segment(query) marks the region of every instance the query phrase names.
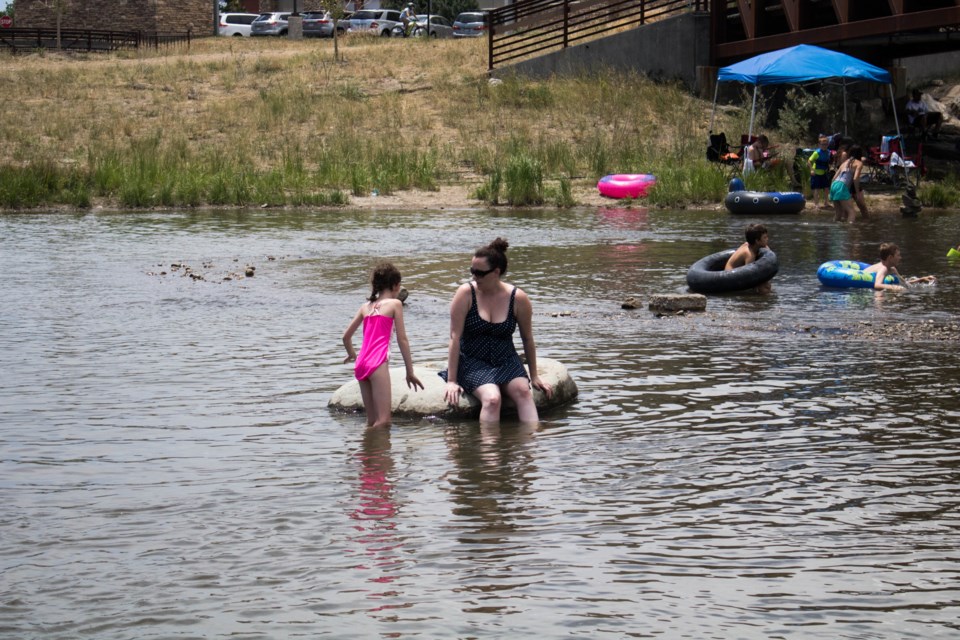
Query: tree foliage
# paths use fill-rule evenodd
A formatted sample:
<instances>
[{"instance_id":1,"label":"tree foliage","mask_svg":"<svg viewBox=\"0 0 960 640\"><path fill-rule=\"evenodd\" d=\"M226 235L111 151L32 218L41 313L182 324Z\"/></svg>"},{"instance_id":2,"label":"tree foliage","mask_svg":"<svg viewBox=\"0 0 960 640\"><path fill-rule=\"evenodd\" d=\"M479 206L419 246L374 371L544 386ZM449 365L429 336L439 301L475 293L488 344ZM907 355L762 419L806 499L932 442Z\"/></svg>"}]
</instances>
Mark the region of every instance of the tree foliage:
<instances>
[{"instance_id":1,"label":"tree foliage","mask_svg":"<svg viewBox=\"0 0 960 640\"><path fill-rule=\"evenodd\" d=\"M221 12L246 12L246 10L241 3L241 0L219 0L219 7Z\"/></svg>"}]
</instances>

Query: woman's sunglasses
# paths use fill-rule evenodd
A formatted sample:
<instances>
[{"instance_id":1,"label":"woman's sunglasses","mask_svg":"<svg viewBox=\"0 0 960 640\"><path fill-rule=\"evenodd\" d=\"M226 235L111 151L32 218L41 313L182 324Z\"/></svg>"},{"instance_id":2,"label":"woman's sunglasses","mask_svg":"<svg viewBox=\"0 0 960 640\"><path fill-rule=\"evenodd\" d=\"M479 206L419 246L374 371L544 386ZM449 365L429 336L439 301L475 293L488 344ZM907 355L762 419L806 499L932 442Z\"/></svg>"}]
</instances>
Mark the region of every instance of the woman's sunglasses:
<instances>
[{"instance_id":1,"label":"woman's sunglasses","mask_svg":"<svg viewBox=\"0 0 960 640\"><path fill-rule=\"evenodd\" d=\"M473 268L470 268L470 273L476 278L482 278L490 273L496 269L494 268L486 270L481 270Z\"/></svg>"}]
</instances>

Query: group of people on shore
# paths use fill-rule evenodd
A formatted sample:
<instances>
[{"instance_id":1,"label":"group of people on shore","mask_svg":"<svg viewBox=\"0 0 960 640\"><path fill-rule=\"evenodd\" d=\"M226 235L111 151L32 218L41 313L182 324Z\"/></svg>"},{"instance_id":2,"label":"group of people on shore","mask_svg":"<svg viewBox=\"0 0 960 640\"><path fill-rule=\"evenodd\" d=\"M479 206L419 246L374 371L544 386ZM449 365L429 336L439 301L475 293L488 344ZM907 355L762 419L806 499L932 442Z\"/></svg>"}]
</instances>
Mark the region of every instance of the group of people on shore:
<instances>
[{"instance_id":1,"label":"group of people on shore","mask_svg":"<svg viewBox=\"0 0 960 640\"><path fill-rule=\"evenodd\" d=\"M810 187L814 206L822 210L833 210L837 221L855 222L858 210L862 217L869 217L869 211L860 183L864 165L864 151L862 146L846 137L819 135L818 146L807 159L810 176ZM905 107L908 124L916 130L921 139L937 139L943 121L942 114L927 107L919 90L915 89ZM745 175L762 168L771 168L778 161L769 150L770 144L766 135L760 135L744 148L743 171Z\"/></svg>"},{"instance_id":2,"label":"group of people on shore","mask_svg":"<svg viewBox=\"0 0 960 640\"><path fill-rule=\"evenodd\" d=\"M870 216L860 183L863 166L863 148L848 138L839 139L836 150L830 148L832 140L830 136L820 135L818 141L818 148L807 158L810 174L810 184L814 205L823 210L834 210L836 220L855 221L858 209L862 217ZM770 145L767 135L759 135L754 141L745 147L743 169L744 175L777 165L777 158L769 151Z\"/></svg>"},{"instance_id":3,"label":"group of people on shore","mask_svg":"<svg viewBox=\"0 0 960 640\"><path fill-rule=\"evenodd\" d=\"M829 172L829 162L825 172L820 177L816 175L819 160L821 169L823 164L822 156L831 153L828 149L830 138L826 136L819 136L819 147L808 160L811 167L811 187L815 206L826 193L829 202L818 205L823 209L834 208L834 220L854 223L858 210L862 217L868 217L869 213L860 182L864 166L862 147L848 139L841 140L836 151L835 164L836 168L829 180L829 191L827 191L827 176Z\"/></svg>"}]
</instances>

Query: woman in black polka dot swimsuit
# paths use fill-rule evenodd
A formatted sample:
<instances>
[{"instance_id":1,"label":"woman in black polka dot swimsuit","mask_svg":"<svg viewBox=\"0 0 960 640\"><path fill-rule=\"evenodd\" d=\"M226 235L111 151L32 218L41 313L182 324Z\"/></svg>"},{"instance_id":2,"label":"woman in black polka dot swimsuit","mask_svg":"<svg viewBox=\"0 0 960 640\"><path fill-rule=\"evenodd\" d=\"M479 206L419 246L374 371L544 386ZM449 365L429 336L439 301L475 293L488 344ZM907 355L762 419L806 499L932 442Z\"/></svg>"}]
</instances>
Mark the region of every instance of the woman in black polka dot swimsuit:
<instances>
[{"instance_id":1,"label":"woman in black polka dot swimsuit","mask_svg":"<svg viewBox=\"0 0 960 640\"><path fill-rule=\"evenodd\" d=\"M445 397L448 403L456 404L462 392L471 393L481 401L481 422L499 422L502 394L506 393L516 404L519 419L524 422L538 422L538 413L532 396L531 385L550 396L553 389L541 380L537 372L535 346L532 333L532 305L523 290L500 281L507 269L506 250L509 244L499 237L493 243L476 251L471 266L474 281L460 286L451 304L451 338L448 356L448 369L439 374L446 382ZM519 327L530 373L528 377L513 342L513 332ZM456 376L449 376L450 371L456 372Z\"/></svg>"}]
</instances>

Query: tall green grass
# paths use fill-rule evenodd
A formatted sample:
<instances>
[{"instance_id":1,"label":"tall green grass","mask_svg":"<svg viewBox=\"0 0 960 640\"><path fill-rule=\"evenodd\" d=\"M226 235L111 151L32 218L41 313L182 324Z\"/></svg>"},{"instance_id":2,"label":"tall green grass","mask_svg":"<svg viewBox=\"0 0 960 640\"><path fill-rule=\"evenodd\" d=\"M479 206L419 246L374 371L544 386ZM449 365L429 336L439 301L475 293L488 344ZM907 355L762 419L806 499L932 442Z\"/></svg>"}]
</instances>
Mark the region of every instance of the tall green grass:
<instances>
[{"instance_id":1,"label":"tall green grass","mask_svg":"<svg viewBox=\"0 0 960 640\"><path fill-rule=\"evenodd\" d=\"M917 194L924 206L935 208L955 208L960 207L960 178L957 173L950 173L943 180L936 182L930 182L922 183Z\"/></svg>"},{"instance_id":2,"label":"tall green grass","mask_svg":"<svg viewBox=\"0 0 960 640\"><path fill-rule=\"evenodd\" d=\"M349 200L340 187L323 183L314 173L305 168L302 156L288 156L285 164L271 170L257 171L241 160L218 157L214 154L195 156L145 143L129 150L112 149L101 155L91 152L87 168L67 167L40 160L17 166L0 166L0 207L22 209L54 204L82 208L91 206L94 198L115 199L121 206L135 208L214 205L344 205Z\"/></svg>"}]
</instances>

